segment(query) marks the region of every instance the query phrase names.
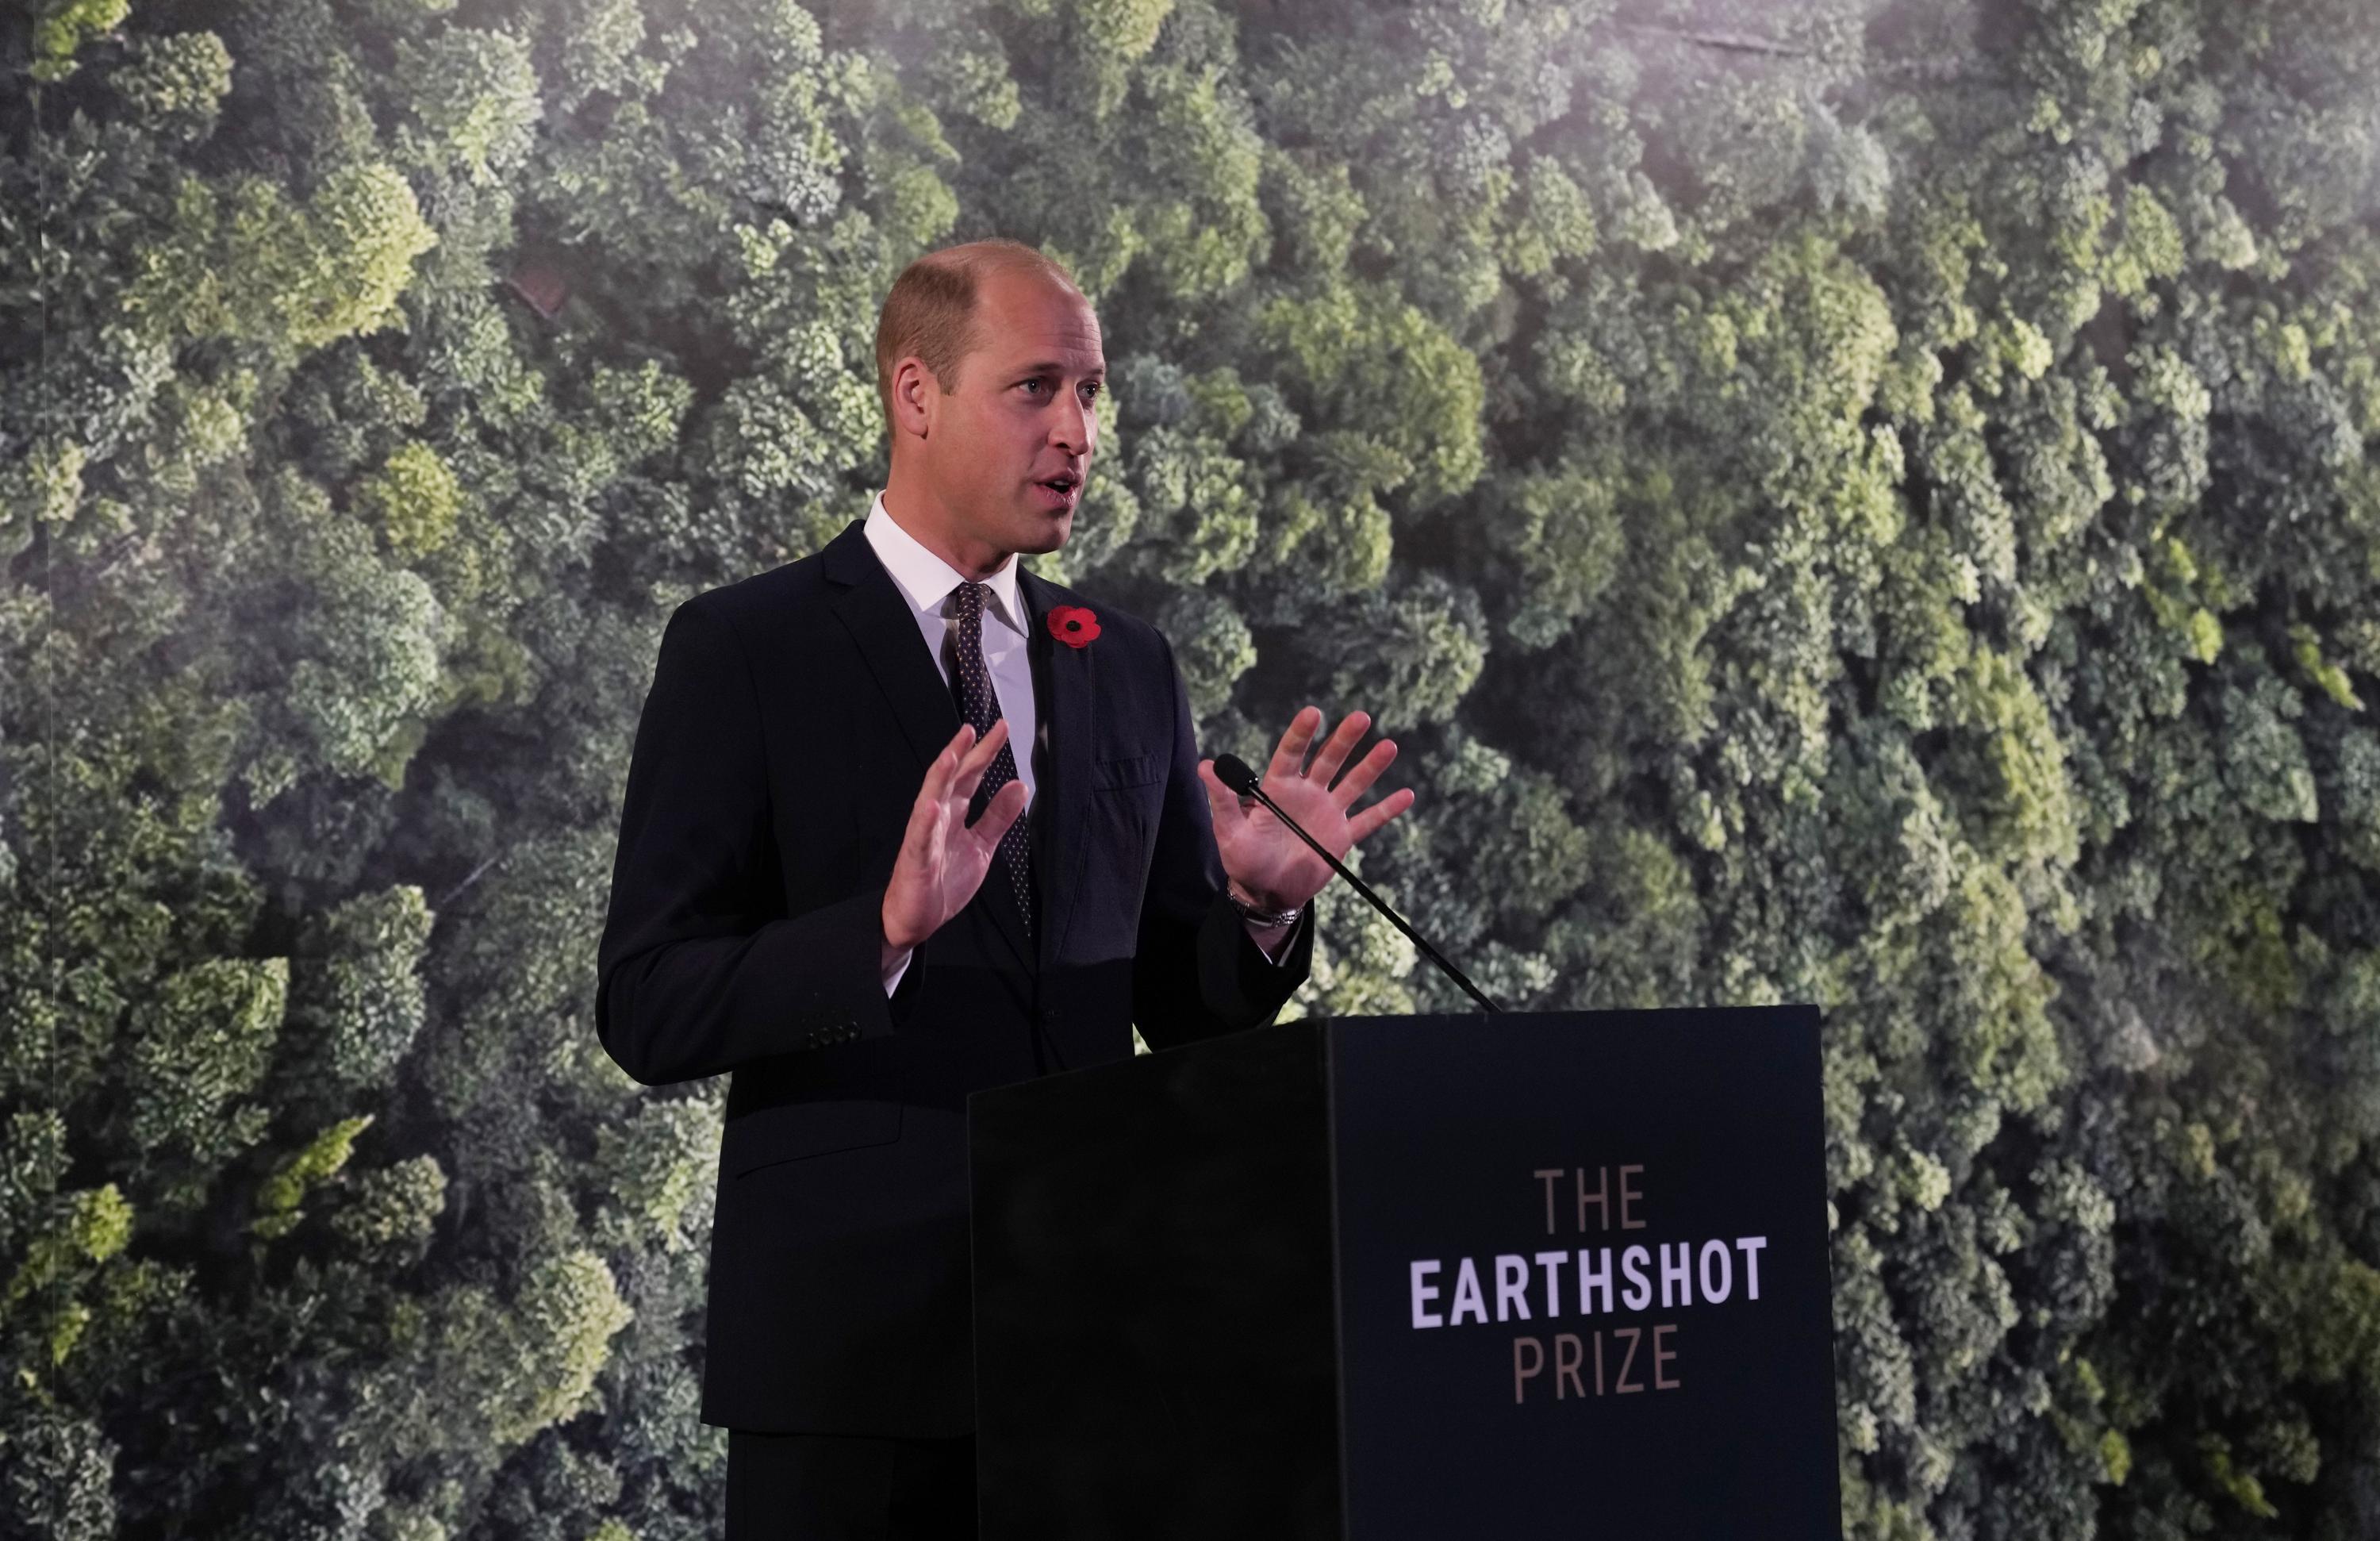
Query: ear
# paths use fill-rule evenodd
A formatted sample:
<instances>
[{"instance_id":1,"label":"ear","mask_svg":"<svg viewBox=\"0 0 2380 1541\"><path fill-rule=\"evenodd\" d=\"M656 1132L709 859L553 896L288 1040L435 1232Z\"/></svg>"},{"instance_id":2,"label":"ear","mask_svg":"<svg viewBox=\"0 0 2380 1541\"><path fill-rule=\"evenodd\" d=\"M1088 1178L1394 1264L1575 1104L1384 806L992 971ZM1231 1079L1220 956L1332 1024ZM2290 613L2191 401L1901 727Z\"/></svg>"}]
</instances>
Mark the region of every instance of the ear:
<instances>
[{"instance_id":1,"label":"ear","mask_svg":"<svg viewBox=\"0 0 2380 1541\"><path fill-rule=\"evenodd\" d=\"M892 380L892 404L894 431L922 438L927 437L941 394L939 383L918 358L914 355L903 358L894 368Z\"/></svg>"}]
</instances>

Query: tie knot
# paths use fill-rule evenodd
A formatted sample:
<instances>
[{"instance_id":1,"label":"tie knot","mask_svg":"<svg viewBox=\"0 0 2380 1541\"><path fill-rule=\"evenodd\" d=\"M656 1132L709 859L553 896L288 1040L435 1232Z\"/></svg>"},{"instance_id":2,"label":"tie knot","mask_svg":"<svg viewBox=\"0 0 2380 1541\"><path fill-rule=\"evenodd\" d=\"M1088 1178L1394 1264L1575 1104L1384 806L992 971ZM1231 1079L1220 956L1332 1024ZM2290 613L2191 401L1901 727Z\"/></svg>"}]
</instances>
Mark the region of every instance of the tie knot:
<instances>
[{"instance_id":1,"label":"tie knot","mask_svg":"<svg viewBox=\"0 0 2380 1541\"><path fill-rule=\"evenodd\" d=\"M981 616L989 592L989 585L978 582L962 582L953 591L953 601L956 613L963 616Z\"/></svg>"}]
</instances>

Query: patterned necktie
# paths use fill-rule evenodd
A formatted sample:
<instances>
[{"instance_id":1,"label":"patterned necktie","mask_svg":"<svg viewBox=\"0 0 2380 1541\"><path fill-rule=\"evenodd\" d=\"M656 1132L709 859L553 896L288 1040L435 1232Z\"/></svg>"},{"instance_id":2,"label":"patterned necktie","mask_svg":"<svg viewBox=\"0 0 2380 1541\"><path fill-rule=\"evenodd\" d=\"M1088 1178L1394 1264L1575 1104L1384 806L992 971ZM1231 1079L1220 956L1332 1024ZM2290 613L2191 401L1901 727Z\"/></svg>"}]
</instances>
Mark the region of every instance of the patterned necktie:
<instances>
[{"instance_id":1,"label":"patterned necktie","mask_svg":"<svg viewBox=\"0 0 2380 1541\"><path fill-rule=\"evenodd\" d=\"M982 614L990 586L979 583L962 583L952 594L957 624L952 684L963 719L974 726L980 739L1002 717L982 648ZM1026 816L1020 816L1002 837L997 851L998 863L1006 870L1028 937L1034 928L1034 911ZM998 789L1017 778L1012 743L1003 743L988 767L970 803L969 823L977 821Z\"/></svg>"}]
</instances>

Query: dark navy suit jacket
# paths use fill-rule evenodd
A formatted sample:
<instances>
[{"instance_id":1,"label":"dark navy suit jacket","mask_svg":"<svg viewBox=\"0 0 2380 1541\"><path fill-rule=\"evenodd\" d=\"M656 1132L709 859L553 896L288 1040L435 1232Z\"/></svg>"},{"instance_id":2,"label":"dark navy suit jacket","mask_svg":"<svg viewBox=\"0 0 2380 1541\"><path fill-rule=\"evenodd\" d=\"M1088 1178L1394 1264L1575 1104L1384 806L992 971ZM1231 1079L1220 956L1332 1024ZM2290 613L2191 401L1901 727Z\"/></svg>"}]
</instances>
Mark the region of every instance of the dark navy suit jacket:
<instances>
[{"instance_id":1,"label":"dark navy suit jacket","mask_svg":"<svg viewBox=\"0 0 2380 1541\"><path fill-rule=\"evenodd\" d=\"M965 1097L973 1090L1129 1057L1134 1023L1154 1050L1269 1023L1309 970L1312 922L1302 920L1280 965L1265 960L1225 898L1186 698L1168 641L1144 621L1096 605L1101 635L1080 649L1054 641L1043 620L1052 604L1086 602L1068 588L1021 574L1043 749L1029 824L1039 928L1030 943L1006 883L988 880L967 907L918 949L892 1000L882 990L880 904L924 770L960 725L956 707L905 600L855 522L819 553L684 602L668 621L635 740L599 965L598 1033L615 1062L648 1086L731 1073L711 1243L702 1420L738 1428L929 1438L974 1428Z\"/></svg>"}]
</instances>

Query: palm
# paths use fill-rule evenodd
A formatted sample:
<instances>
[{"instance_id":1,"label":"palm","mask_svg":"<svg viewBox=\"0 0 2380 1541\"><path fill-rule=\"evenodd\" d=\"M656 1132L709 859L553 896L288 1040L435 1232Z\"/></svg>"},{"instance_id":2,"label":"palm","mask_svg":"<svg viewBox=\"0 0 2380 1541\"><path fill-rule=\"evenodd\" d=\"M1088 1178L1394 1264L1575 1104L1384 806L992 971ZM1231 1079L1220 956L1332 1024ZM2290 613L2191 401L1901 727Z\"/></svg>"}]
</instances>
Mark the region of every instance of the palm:
<instances>
[{"instance_id":1,"label":"palm","mask_svg":"<svg viewBox=\"0 0 2380 1541\"><path fill-rule=\"evenodd\" d=\"M1351 767L1346 758L1370 724L1367 713L1350 712L1306 763L1306 754L1324 718L1318 709L1306 708L1294 716L1260 776L1261 791L1336 858L1413 805L1412 789L1399 789L1361 811L1354 807L1396 756L1394 742L1383 739ZM1208 792L1219 855L1228 876L1248 899L1277 906L1303 904L1327 883L1332 871L1318 855L1260 803L1245 806L1214 774L1211 760L1201 763L1200 775Z\"/></svg>"},{"instance_id":2,"label":"palm","mask_svg":"<svg viewBox=\"0 0 2380 1541\"><path fill-rule=\"evenodd\" d=\"M1245 817L1217 822L1217 843L1226 871L1252 893L1310 893L1319 890L1332 874L1323 861L1268 808L1259 804L1246 811ZM1286 778L1265 777L1263 791L1334 856L1342 858L1352 843L1347 832L1348 820L1325 789L1295 775Z\"/></svg>"},{"instance_id":3,"label":"palm","mask_svg":"<svg viewBox=\"0 0 2380 1541\"><path fill-rule=\"evenodd\" d=\"M967 826L967 809L984 773L1007 734L1004 718L978 741L971 726L964 724L929 767L917 795L881 909L887 944L894 949L917 945L965 906L981 885L1002 836L1023 809L1027 797L1022 781L1011 780L994 795L973 827Z\"/></svg>"}]
</instances>

